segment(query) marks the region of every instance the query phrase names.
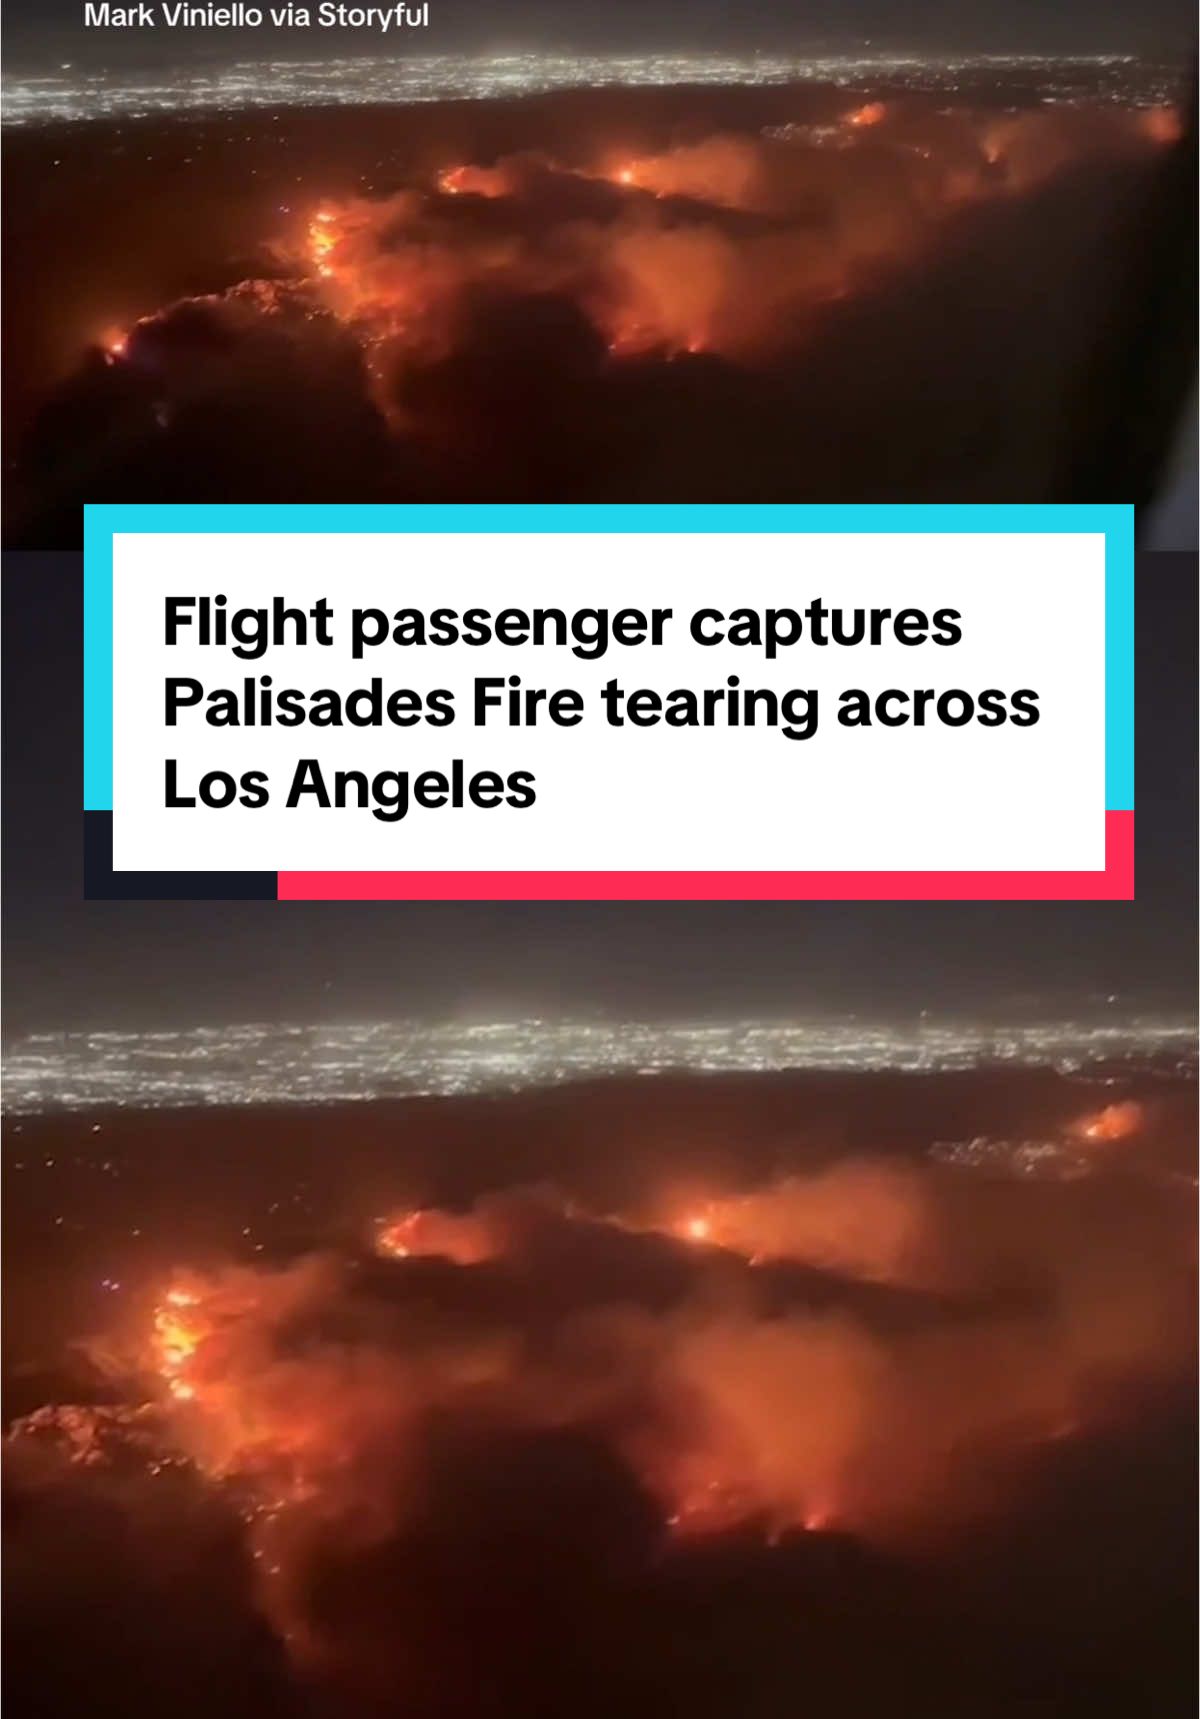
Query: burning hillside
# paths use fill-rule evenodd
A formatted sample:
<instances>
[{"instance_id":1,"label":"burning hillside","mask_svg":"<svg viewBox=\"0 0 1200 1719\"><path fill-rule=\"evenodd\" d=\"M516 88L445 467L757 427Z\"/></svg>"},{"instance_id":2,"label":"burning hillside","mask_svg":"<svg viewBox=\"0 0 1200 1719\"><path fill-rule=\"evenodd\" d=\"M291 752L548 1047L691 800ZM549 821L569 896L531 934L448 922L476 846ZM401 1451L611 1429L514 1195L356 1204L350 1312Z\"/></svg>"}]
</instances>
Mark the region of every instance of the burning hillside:
<instances>
[{"instance_id":1,"label":"burning hillside","mask_svg":"<svg viewBox=\"0 0 1200 1719\"><path fill-rule=\"evenodd\" d=\"M388 196L326 202L310 213L297 240L281 239L276 248L282 274L302 295L296 305L281 290L244 281L229 294L231 311L253 302L267 315L291 307L301 316L331 315L359 338L389 401L402 386L404 366L446 359L462 341L480 302L559 298L572 306L605 352L616 357L712 352L753 362L803 341L814 307L869 287L880 271L908 265L934 242L938 225L976 202L1021 195L1091 156L1135 157L1179 137L1179 119L1171 109L1041 110L999 117L872 102L847 111L836 125L778 126L764 133L719 135L656 153L571 164L531 151L483 164L453 164ZM112 361L135 361L148 328L178 312L168 309L103 342ZM223 301L204 301L215 316Z\"/></svg>"},{"instance_id":2,"label":"burning hillside","mask_svg":"<svg viewBox=\"0 0 1200 1719\"><path fill-rule=\"evenodd\" d=\"M261 1609L301 1661L337 1659L339 1627L323 1616L315 1573L328 1559L363 1560L439 1529L446 1454L575 1439L641 1500L649 1546L744 1531L765 1544L829 1532L891 1551L949 1545L1019 1502L1022 1472L1041 1452L1121 1424L1130 1403L1186 1368L1190 1328L1186 1305L1187 1211L1175 1192L1141 1179L1122 1192L1103 1174L1072 1183L996 1182L939 1166L861 1158L739 1189L678 1188L629 1213L594 1214L552 1189L508 1189L459 1211L409 1207L378 1219L367 1252L335 1248L276 1266L234 1265L176 1274L151 1304L91 1347L96 1365L126 1406L45 1408L17 1423L8 1445L18 1483L53 1459L101 1475L117 1465L154 1484L188 1474L240 1520ZM1091 1122L1138 1131L1138 1106L1111 1105L1071 1132L1087 1139Z\"/></svg>"},{"instance_id":3,"label":"burning hillside","mask_svg":"<svg viewBox=\"0 0 1200 1719\"><path fill-rule=\"evenodd\" d=\"M282 204L260 239L257 272L117 325L105 318L83 363L43 407L18 465L18 481L48 505L67 505L64 485L83 484L92 500L136 492L143 499L602 499L800 500L958 493L951 447L969 455L971 493L996 498L987 463L1027 461L1039 471L996 480L1024 500L1047 492L1046 451L1028 424L1055 426L1099 333L1074 302L1111 269L1117 213L1167 154L1180 122L1171 108L1049 107L987 112L900 99L852 104L830 118L723 132L638 151L589 141L576 152L526 149L481 160L415 164L366 192ZM986 396L989 427L963 435ZM1004 401L1013 391L1038 393L1040 406ZM1008 414L1026 426L1020 438L1000 433ZM1017 341L1021 363L998 363Z\"/></svg>"}]
</instances>

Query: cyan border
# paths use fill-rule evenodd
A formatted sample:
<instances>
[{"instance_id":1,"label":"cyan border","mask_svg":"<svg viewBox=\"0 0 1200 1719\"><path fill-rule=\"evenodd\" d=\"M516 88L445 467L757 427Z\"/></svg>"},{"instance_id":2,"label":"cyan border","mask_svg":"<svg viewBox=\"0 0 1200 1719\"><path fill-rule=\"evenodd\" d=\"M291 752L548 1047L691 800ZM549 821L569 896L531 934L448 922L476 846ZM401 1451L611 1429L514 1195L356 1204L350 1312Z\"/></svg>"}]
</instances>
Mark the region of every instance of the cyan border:
<instances>
[{"instance_id":1,"label":"cyan border","mask_svg":"<svg viewBox=\"0 0 1200 1719\"><path fill-rule=\"evenodd\" d=\"M1134 808L1134 510L1130 504L966 504L864 505L786 504L506 505L234 504L194 505L123 504L86 506L84 516L84 809L112 810L112 538L117 532L300 533L511 532L898 533L1101 533L1106 539L1105 696L1105 810L1126 811Z\"/></svg>"}]
</instances>

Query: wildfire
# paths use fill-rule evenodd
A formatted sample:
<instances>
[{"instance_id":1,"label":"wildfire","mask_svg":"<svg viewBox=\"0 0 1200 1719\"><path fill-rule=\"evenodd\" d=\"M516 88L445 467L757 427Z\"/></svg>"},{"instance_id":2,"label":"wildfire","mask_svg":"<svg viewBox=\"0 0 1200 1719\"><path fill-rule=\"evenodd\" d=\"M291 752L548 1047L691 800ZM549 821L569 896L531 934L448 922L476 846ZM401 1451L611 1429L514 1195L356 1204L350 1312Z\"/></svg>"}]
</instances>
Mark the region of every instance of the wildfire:
<instances>
[{"instance_id":1,"label":"wildfire","mask_svg":"<svg viewBox=\"0 0 1200 1719\"><path fill-rule=\"evenodd\" d=\"M510 177L502 167L488 168L471 164L463 164L442 170L437 176L437 187L443 194L452 196L466 194L490 198L498 198L511 193L513 187Z\"/></svg>"},{"instance_id":2,"label":"wildfire","mask_svg":"<svg viewBox=\"0 0 1200 1719\"><path fill-rule=\"evenodd\" d=\"M105 361L110 364L116 364L126 356L129 335L127 330L113 324L103 332L96 343L104 355Z\"/></svg>"},{"instance_id":3,"label":"wildfire","mask_svg":"<svg viewBox=\"0 0 1200 1719\"><path fill-rule=\"evenodd\" d=\"M1124 1101L1111 1104L1094 1114L1080 1119L1072 1126L1071 1132L1078 1139L1097 1144L1114 1143L1128 1138L1140 1131L1144 1121L1143 1107L1135 1101Z\"/></svg>"},{"instance_id":4,"label":"wildfire","mask_svg":"<svg viewBox=\"0 0 1200 1719\"><path fill-rule=\"evenodd\" d=\"M846 115L846 123L855 128L869 128L880 124L887 116L887 105L881 101L873 101L863 105Z\"/></svg>"},{"instance_id":5,"label":"wildfire","mask_svg":"<svg viewBox=\"0 0 1200 1719\"><path fill-rule=\"evenodd\" d=\"M897 101L863 101L830 123L723 132L655 150L631 139L588 147L572 160L530 150L481 164L454 160L385 195L323 196L289 219L285 242L272 247L291 269L176 302L89 340L89 365L111 367L115 401L131 364L147 389L154 422L168 432L179 418L181 399L210 380L195 364L194 331L207 326L223 335L230 381L256 348L262 318L278 318L280 336L268 349L304 378L306 354L360 353L361 365L311 370L340 390L360 387L385 426L413 438L417 466L436 486L491 436L492 388L501 384L493 355L522 341L536 370L543 327L554 331L546 346L547 373L607 389L625 368L677 363L686 376L689 355L706 354L759 372L801 352L830 303L854 295L883 263L915 267L942 220L974 201L1016 198L1090 152L1148 152L1179 137L1180 114L1172 107L992 113L950 107L933 116ZM513 482L506 456L494 478L501 491ZM858 133L881 127L870 148L855 147ZM689 366L703 385L710 364Z\"/></svg>"},{"instance_id":6,"label":"wildfire","mask_svg":"<svg viewBox=\"0 0 1200 1719\"><path fill-rule=\"evenodd\" d=\"M362 1270L359 1255L310 1254L279 1268L233 1265L171 1278L138 1328L130 1405L50 1407L16 1423L9 1437L56 1449L77 1469L127 1463L135 1474L187 1476L240 1516L261 1606L294 1655L323 1649L311 1599L313 1562L405 1535L456 1479L456 1461L489 1461L488 1434L534 1438L574 1429L601 1440L641 1496L655 1501L660 1532L683 1539L743 1529L773 1543L786 1534L848 1533L878 1543L973 1524L980 1511L1005 1507L1013 1452L1074 1437L1092 1424L1093 1381L1179 1365L1175 1228L1157 1201L1141 1210L1123 1194L1094 1232L1092 1204L1077 1209L1030 1182L1019 1206L962 1206L964 1194L988 1202L990 1181L948 1187L938 1169L860 1158L738 1189L677 1183L654 1215L585 1216L565 1190L505 1188L464 1212L410 1206L387 1214L370 1231L375 1253L397 1267ZM900 1298L906 1316L894 1322L878 1283L917 1284L929 1258L945 1260L943 1281L982 1295L967 1320L936 1296ZM832 1275L814 1297L806 1271L765 1285L707 1267L707 1249L827 1268ZM1143 1125L1140 1107L1125 1100L1078 1120L1082 1140L1119 1139ZM1048 1298L997 1294L997 1260L1021 1288L1035 1265ZM674 1293L660 1301L654 1264L669 1237ZM496 1275L457 1282L452 1271L487 1261ZM683 1243L697 1247L695 1274L678 1269ZM420 1273L400 1264L423 1257L448 1263ZM453 1429L470 1428L464 1455Z\"/></svg>"},{"instance_id":7,"label":"wildfire","mask_svg":"<svg viewBox=\"0 0 1200 1719\"><path fill-rule=\"evenodd\" d=\"M711 1534L731 1528L754 1513L753 1507L735 1485L722 1478L712 1478L693 1485L684 1485L666 1517L666 1524L673 1534L681 1538Z\"/></svg>"},{"instance_id":8,"label":"wildfire","mask_svg":"<svg viewBox=\"0 0 1200 1719\"><path fill-rule=\"evenodd\" d=\"M880 1282L918 1281L925 1267L923 1256L927 1233L927 1214L917 1180L905 1167L865 1160L847 1161L810 1175L785 1177L746 1192L715 1195L696 1205L630 1220L629 1228L653 1230L697 1245L724 1249L754 1266L773 1261L793 1261Z\"/></svg>"},{"instance_id":9,"label":"wildfire","mask_svg":"<svg viewBox=\"0 0 1200 1719\"><path fill-rule=\"evenodd\" d=\"M323 209L316 212L308 226L308 246L310 259L315 270L321 276L328 279L334 270L328 260L338 241L336 218L332 212Z\"/></svg>"},{"instance_id":10,"label":"wildfire","mask_svg":"<svg viewBox=\"0 0 1200 1719\"><path fill-rule=\"evenodd\" d=\"M499 1250L499 1243L486 1219L475 1213L458 1214L432 1209L417 1209L381 1220L376 1229L374 1249L384 1258L403 1259L423 1257L442 1258L458 1265L474 1265L494 1257Z\"/></svg>"},{"instance_id":11,"label":"wildfire","mask_svg":"<svg viewBox=\"0 0 1200 1719\"><path fill-rule=\"evenodd\" d=\"M199 1298L192 1292L179 1287L172 1287L155 1310L153 1318L153 1345L158 1371L172 1397L181 1402L194 1401L196 1394L195 1385L188 1376L188 1372L205 1336L205 1323L200 1312Z\"/></svg>"},{"instance_id":12,"label":"wildfire","mask_svg":"<svg viewBox=\"0 0 1200 1719\"><path fill-rule=\"evenodd\" d=\"M372 396L389 421L411 423L397 383L411 366L435 364L452 354L484 304L546 296L570 299L617 361L674 358L701 352L755 360L797 337L801 314L853 292L860 275L883 259L903 260L929 240L928 214L950 216L966 202L1018 195L1093 144L1062 113L989 117L954 111L926 142L909 127L894 143L896 171L918 175L911 200L867 195L881 169L875 152L849 149L854 136L892 120L895 105L873 99L844 112L838 124L788 138L730 132L636 156L601 153L572 162L535 154L512 155L486 164L455 161L386 197L326 198L312 210L299 238L298 283L311 316L315 305L350 329L363 348ZM1165 108L1104 116L1114 147L1170 137L1178 117ZM812 229L812 190L827 170L821 156L840 161L829 190L840 211L823 238ZM596 181L640 193L613 206L594 194ZM758 219L733 228L714 211L735 211ZM113 362L123 353L123 338L115 332L105 348ZM915 223L900 212L908 204L923 211ZM651 201L676 204L669 216Z\"/></svg>"}]
</instances>

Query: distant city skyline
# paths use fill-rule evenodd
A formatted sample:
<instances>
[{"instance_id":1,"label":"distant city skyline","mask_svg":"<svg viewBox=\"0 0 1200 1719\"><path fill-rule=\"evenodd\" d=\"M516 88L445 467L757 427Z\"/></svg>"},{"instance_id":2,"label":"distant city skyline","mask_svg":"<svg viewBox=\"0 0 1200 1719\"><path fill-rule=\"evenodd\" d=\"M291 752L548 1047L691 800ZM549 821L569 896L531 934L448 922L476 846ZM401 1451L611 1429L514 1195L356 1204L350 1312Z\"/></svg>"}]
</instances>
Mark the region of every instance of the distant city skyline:
<instances>
[{"instance_id":1,"label":"distant city skyline","mask_svg":"<svg viewBox=\"0 0 1200 1719\"><path fill-rule=\"evenodd\" d=\"M6 15L9 67L51 66L65 58L111 69L214 58L321 57L364 54L392 58L412 52L530 53L535 51L672 52L831 52L851 48L893 51L897 48L1043 54L1130 51L1172 54L1187 50L1195 39L1194 9L1178 0L1059 0L1055 6L985 0L922 0L904 6L893 0L811 0L801 9L772 0L746 0L733 11L721 0L613 0L601 9L573 0L515 0L500 14L483 0L431 0L428 27L401 38L364 27L275 28L264 4L264 23L256 29L166 29L85 28L83 0L12 0Z\"/></svg>"},{"instance_id":2,"label":"distant city skyline","mask_svg":"<svg viewBox=\"0 0 1200 1719\"><path fill-rule=\"evenodd\" d=\"M1059 1019L999 1024L914 1018L907 1026L837 1015L788 1021L737 1020L667 1023L537 1019L461 1022L435 1026L400 1021L355 1025L255 1024L173 1031L37 1034L16 1042L4 1058L4 1108L10 1115L93 1110L369 1102L398 1097L456 1097L557 1086L572 1080L672 1074L943 1073L993 1067L1049 1067L1068 1075L1101 1065L1135 1070L1157 1062L1173 1073L1195 1071L1195 1028L1187 1016L1143 1018L1114 1010L1110 1020Z\"/></svg>"},{"instance_id":3,"label":"distant city skyline","mask_svg":"<svg viewBox=\"0 0 1200 1719\"><path fill-rule=\"evenodd\" d=\"M1029 99L1048 103L1101 102L1156 106L1179 98L1181 74L1178 64L1126 54L958 53L864 47L855 51L794 53L697 52L599 53L516 52L500 55L434 54L409 37L389 57L253 58L235 62L204 55L181 56L176 64L148 69L133 62L104 68L71 62L38 74L10 76L5 82L4 123L10 125L94 119L148 118L326 106L411 105L438 101L495 99L577 89L651 88L678 85L764 86L798 84L888 88L967 100L975 83L999 76L1027 89Z\"/></svg>"}]
</instances>

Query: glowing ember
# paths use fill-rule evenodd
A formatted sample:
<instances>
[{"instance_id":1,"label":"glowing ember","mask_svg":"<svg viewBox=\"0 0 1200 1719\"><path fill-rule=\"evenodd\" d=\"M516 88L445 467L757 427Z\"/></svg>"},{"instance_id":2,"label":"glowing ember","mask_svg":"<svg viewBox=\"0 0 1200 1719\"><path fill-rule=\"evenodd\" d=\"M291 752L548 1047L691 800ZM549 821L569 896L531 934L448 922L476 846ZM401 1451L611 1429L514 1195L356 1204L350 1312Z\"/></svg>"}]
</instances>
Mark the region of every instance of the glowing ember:
<instances>
[{"instance_id":1,"label":"glowing ember","mask_svg":"<svg viewBox=\"0 0 1200 1719\"><path fill-rule=\"evenodd\" d=\"M875 101L863 105L846 116L846 122L856 128L868 128L879 124L887 117L887 108L885 102Z\"/></svg>"}]
</instances>

